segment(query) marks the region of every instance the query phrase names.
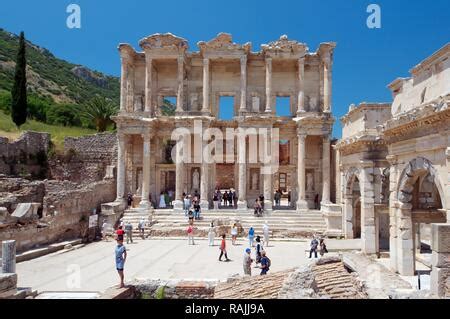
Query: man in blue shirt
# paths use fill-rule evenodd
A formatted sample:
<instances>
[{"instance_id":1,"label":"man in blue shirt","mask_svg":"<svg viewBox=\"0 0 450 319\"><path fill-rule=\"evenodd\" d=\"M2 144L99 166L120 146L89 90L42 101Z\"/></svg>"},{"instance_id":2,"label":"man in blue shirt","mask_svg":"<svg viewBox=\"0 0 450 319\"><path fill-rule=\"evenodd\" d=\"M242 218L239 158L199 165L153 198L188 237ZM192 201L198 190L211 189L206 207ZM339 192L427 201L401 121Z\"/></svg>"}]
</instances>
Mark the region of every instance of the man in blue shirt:
<instances>
[{"instance_id":1,"label":"man in blue shirt","mask_svg":"<svg viewBox=\"0 0 450 319\"><path fill-rule=\"evenodd\" d=\"M117 245L115 249L115 256L116 268L118 272L120 279L120 288L124 288L124 264L126 260L127 256L126 248L123 244L123 240L117 240Z\"/></svg>"},{"instance_id":2,"label":"man in blue shirt","mask_svg":"<svg viewBox=\"0 0 450 319\"><path fill-rule=\"evenodd\" d=\"M261 261L261 271L260 275L266 275L270 268L271 264L270 259L266 256L266 252L265 251L261 251L261 256L262 254Z\"/></svg>"}]
</instances>

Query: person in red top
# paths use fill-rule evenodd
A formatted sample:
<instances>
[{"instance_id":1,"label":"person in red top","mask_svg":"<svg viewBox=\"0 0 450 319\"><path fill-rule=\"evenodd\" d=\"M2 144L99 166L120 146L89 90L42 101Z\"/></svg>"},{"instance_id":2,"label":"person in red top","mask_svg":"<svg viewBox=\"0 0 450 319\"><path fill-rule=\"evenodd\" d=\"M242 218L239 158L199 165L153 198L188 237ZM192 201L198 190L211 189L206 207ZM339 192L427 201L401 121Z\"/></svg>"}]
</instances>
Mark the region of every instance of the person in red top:
<instances>
[{"instance_id":1,"label":"person in red top","mask_svg":"<svg viewBox=\"0 0 450 319\"><path fill-rule=\"evenodd\" d=\"M115 240L119 241L123 241L125 231L124 233L124 230L122 229L122 225L121 227L120 225L116 232L117 239Z\"/></svg>"},{"instance_id":2,"label":"person in red top","mask_svg":"<svg viewBox=\"0 0 450 319\"><path fill-rule=\"evenodd\" d=\"M226 242L225 240L226 236L224 233L222 236L221 246L220 244L220 250L221 252L219 257L219 261L222 261L222 256L225 255L226 260L224 261L230 261L230 260L227 256L226 246Z\"/></svg>"}]
</instances>

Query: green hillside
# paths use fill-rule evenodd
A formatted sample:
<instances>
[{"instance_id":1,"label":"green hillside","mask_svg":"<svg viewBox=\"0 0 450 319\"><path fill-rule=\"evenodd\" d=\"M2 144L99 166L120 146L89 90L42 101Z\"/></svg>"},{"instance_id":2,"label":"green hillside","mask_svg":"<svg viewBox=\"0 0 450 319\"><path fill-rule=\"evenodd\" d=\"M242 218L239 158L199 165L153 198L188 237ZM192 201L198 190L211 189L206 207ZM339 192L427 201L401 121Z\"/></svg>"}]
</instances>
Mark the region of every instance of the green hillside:
<instances>
[{"instance_id":1,"label":"green hillside","mask_svg":"<svg viewBox=\"0 0 450 319\"><path fill-rule=\"evenodd\" d=\"M50 52L46 49L35 45L27 41L26 56L27 54L27 74L28 88L29 92L41 97L52 100L57 103L80 104L89 100L97 94L112 99L117 105L119 102L120 88L120 83L117 77L108 76L79 65L73 64L57 58ZM14 68L18 45L18 36L0 28L0 90L5 90L10 91L13 82Z\"/></svg>"}]
</instances>

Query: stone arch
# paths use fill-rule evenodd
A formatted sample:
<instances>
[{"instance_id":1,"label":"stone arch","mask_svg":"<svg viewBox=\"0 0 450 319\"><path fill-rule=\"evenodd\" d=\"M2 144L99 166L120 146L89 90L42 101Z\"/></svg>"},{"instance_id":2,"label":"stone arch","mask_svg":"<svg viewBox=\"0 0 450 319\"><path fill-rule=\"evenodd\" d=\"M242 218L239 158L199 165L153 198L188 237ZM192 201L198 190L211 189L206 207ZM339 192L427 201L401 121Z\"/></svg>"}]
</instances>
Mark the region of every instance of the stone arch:
<instances>
[{"instance_id":1,"label":"stone arch","mask_svg":"<svg viewBox=\"0 0 450 319\"><path fill-rule=\"evenodd\" d=\"M356 211L358 202L359 200L359 209L360 207L361 194L360 175L360 170L355 167L351 167L346 173L344 179L344 215L344 232L346 238L359 238L361 226L359 225L355 225L355 223L358 219L360 222L360 217L356 216L358 212ZM357 194L354 193L356 187L357 189Z\"/></svg>"},{"instance_id":2,"label":"stone arch","mask_svg":"<svg viewBox=\"0 0 450 319\"><path fill-rule=\"evenodd\" d=\"M353 190L355 180L357 179L360 180L360 171L359 169L355 167L352 167L346 172L345 177L345 191L344 196L351 195Z\"/></svg>"},{"instance_id":3,"label":"stone arch","mask_svg":"<svg viewBox=\"0 0 450 319\"><path fill-rule=\"evenodd\" d=\"M445 201L445 194L442 187L438 174L431 161L423 157L417 157L406 164L406 165L401 174L397 187L397 200L402 203L408 203L412 202L414 186L420 176L428 173L431 177L433 182L437 189L443 207L447 207Z\"/></svg>"}]
</instances>

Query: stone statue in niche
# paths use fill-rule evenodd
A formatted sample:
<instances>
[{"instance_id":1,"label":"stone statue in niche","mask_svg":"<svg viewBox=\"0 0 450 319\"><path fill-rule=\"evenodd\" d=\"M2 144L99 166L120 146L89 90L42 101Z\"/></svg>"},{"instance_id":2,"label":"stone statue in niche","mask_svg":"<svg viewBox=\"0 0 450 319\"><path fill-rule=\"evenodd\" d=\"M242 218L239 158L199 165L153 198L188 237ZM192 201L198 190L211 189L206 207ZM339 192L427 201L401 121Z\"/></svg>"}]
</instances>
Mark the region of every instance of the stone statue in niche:
<instances>
[{"instance_id":1,"label":"stone statue in niche","mask_svg":"<svg viewBox=\"0 0 450 319\"><path fill-rule=\"evenodd\" d=\"M142 191L143 172L141 171L143 170L139 170L138 173L138 177L137 184L138 182L138 187L136 191L136 194L140 195Z\"/></svg>"},{"instance_id":2,"label":"stone statue in niche","mask_svg":"<svg viewBox=\"0 0 450 319\"><path fill-rule=\"evenodd\" d=\"M258 188L258 175L255 171L252 176L252 190L257 190Z\"/></svg>"},{"instance_id":3,"label":"stone statue in niche","mask_svg":"<svg viewBox=\"0 0 450 319\"><path fill-rule=\"evenodd\" d=\"M260 100L258 96L252 96L252 111L255 112L259 112L260 110Z\"/></svg>"},{"instance_id":4,"label":"stone statue in niche","mask_svg":"<svg viewBox=\"0 0 450 319\"><path fill-rule=\"evenodd\" d=\"M199 185L200 187L199 180L200 178L198 169L195 169L193 173L192 178L193 184L192 182L193 190L199 190Z\"/></svg>"},{"instance_id":5,"label":"stone statue in niche","mask_svg":"<svg viewBox=\"0 0 450 319\"><path fill-rule=\"evenodd\" d=\"M306 186L307 186L306 190L309 191L313 191L314 189L314 179L313 174L309 172L308 174L307 172L306 179L306 183L307 181Z\"/></svg>"},{"instance_id":6,"label":"stone statue in niche","mask_svg":"<svg viewBox=\"0 0 450 319\"><path fill-rule=\"evenodd\" d=\"M190 95L190 109L194 111L198 110L198 95L197 93L193 93L191 94Z\"/></svg>"},{"instance_id":7,"label":"stone statue in niche","mask_svg":"<svg viewBox=\"0 0 450 319\"><path fill-rule=\"evenodd\" d=\"M144 94L139 94L135 96L134 103L134 111L136 112L140 112L144 110L144 106L143 108L144 102Z\"/></svg>"},{"instance_id":8,"label":"stone statue in niche","mask_svg":"<svg viewBox=\"0 0 450 319\"><path fill-rule=\"evenodd\" d=\"M309 107L310 111L317 112L318 110L318 101L316 97L310 97L309 100Z\"/></svg>"}]
</instances>

